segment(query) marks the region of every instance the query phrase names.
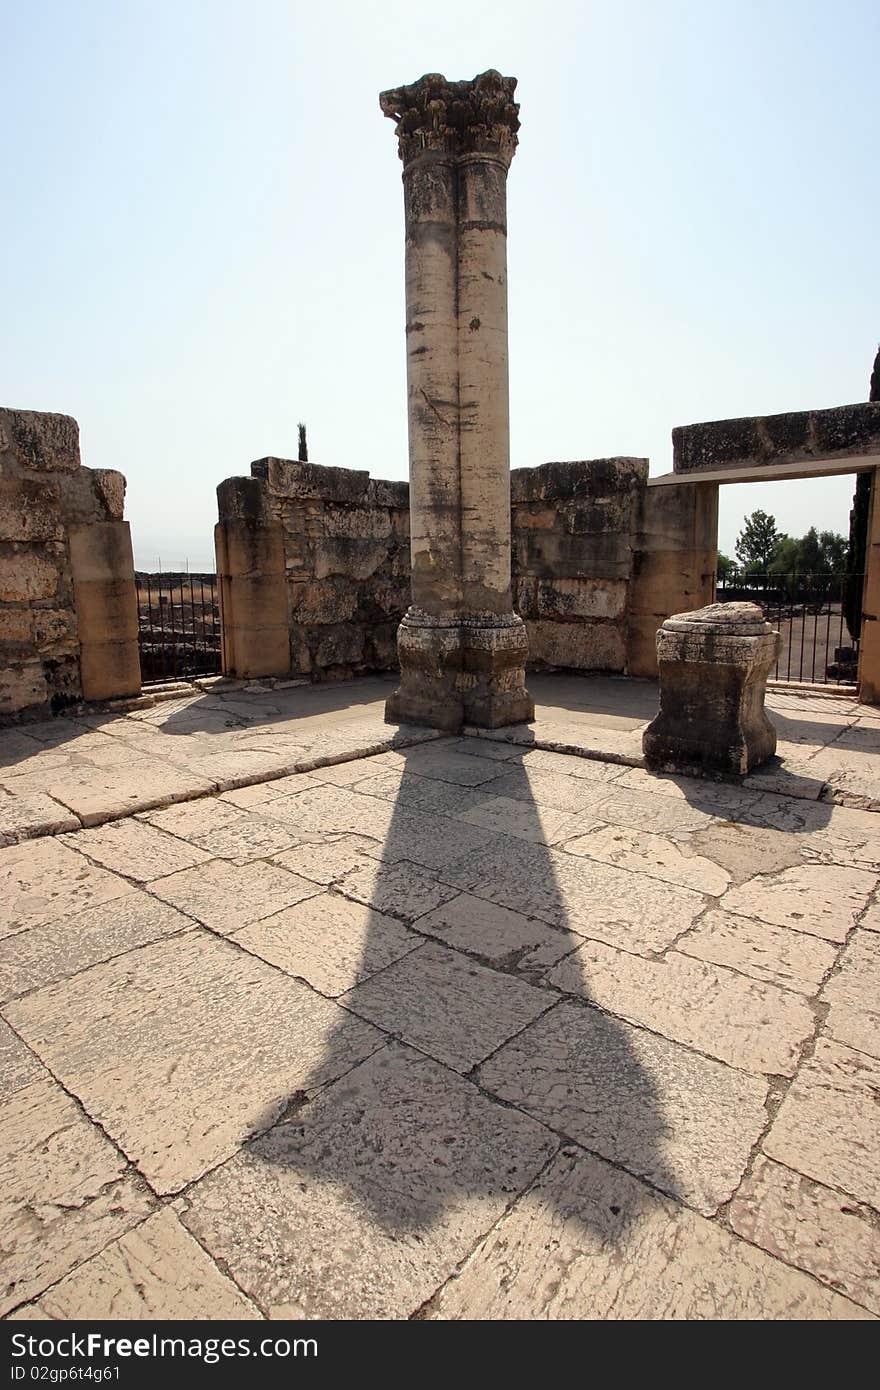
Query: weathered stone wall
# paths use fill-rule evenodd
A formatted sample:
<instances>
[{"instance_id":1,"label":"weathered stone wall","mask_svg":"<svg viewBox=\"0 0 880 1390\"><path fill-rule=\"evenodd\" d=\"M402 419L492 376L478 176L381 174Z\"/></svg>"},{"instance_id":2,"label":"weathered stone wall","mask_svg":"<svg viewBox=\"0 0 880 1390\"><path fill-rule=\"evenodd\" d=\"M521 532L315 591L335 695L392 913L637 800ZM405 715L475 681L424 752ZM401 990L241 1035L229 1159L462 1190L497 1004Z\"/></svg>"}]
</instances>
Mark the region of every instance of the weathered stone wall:
<instances>
[{"instance_id":1,"label":"weathered stone wall","mask_svg":"<svg viewBox=\"0 0 880 1390\"><path fill-rule=\"evenodd\" d=\"M218 488L220 515L217 537L224 633L224 670L237 676L286 675L293 677L336 678L397 667L396 632L410 599L408 484L371 480L367 472L268 458L253 463L251 478L229 479Z\"/></svg>"},{"instance_id":2,"label":"weathered stone wall","mask_svg":"<svg viewBox=\"0 0 880 1390\"><path fill-rule=\"evenodd\" d=\"M511 476L512 556L514 606L526 622L529 639L529 666L620 672L627 670L628 624L631 596L634 538L648 473L647 459L615 458L550 464L514 471Z\"/></svg>"},{"instance_id":3,"label":"weathered stone wall","mask_svg":"<svg viewBox=\"0 0 880 1390\"><path fill-rule=\"evenodd\" d=\"M252 476L226 480L218 489L220 520L216 535L223 621L224 669L229 675L334 678L397 667L396 631L410 600L408 484L371 480L368 473L270 458L252 464ZM655 634L666 616L713 601L718 487L693 483L659 489L647 487L647 460L620 458L558 463L514 471L511 476L511 540L514 607L527 623L530 667L656 675Z\"/></svg>"},{"instance_id":4,"label":"weathered stone wall","mask_svg":"<svg viewBox=\"0 0 880 1390\"><path fill-rule=\"evenodd\" d=\"M80 467L78 423L67 415L0 409L0 716L27 710L55 711L79 699L100 699L136 693L141 688L137 649L137 619L130 537L123 515L125 480L118 472Z\"/></svg>"}]
</instances>

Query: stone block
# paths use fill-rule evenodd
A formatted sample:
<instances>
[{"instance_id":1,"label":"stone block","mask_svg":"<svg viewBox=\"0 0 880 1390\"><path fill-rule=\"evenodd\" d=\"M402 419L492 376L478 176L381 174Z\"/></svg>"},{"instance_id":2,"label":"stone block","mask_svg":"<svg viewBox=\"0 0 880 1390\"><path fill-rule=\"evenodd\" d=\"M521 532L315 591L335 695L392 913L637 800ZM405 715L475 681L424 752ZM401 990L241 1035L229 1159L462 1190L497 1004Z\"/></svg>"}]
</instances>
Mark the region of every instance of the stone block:
<instances>
[{"instance_id":1,"label":"stone block","mask_svg":"<svg viewBox=\"0 0 880 1390\"><path fill-rule=\"evenodd\" d=\"M264 676L285 675L291 670L291 641L286 625L281 626L257 628L253 627L226 627L224 635L224 673L243 679L253 679ZM298 671L307 668L298 666L293 669Z\"/></svg>"},{"instance_id":2,"label":"stone block","mask_svg":"<svg viewBox=\"0 0 880 1390\"><path fill-rule=\"evenodd\" d=\"M255 578L262 575L283 574L285 567L285 553L283 533L279 522L272 520L253 520L233 517L223 525L224 564L226 573L233 577Z\"/></svg>"},{"instance_id":3,"label":"stone block","mask_svg":"<svg viewBox=\"0 0 880 1390\"><path fill-rule=\"evenodd\" d=\"M133 577L134 567L129 523L124 521L107 521L70 529L69 536L70 562L75 583L94 581L110 582Z\"/></svg>"},{"instance_id":4,"label":"stone block","mask_svg":"<svg viewBox=\"0 0 880 1390\"><path fill-rule=\"evenodd\" d=\"M315 498L352 505L364 502L370 483L369 473L365 471L329 467L272 457L268 457L251 463L252 476L266 479L270 492L284 497Z\"/></svg>"},{"instance_id":5,"label":"stone block","mask_svg":"<svg viewBox=\"0 0 880 1390\"><path fill-rule=\"evenodd\" d=\"M0 672L0 713L11 714L26 708L43 704L49 699L51 692L47 684L42 662L38 660L24 661L8 661L4 656Z\"/></svg>"},{"instance_id":6,"label":"stone block","mask_svg":"<svg viewBox=\"0 0 880 1390\"><path fill-rule=\"evenodd\" d=\"M32 641L33 633L32 610L25 607L9 608L0 608L0 643L28 644Z\"/></svg>"},{"instance_id":7,"label":"stone block","mask_svg":"<svg viewBox=\"0 0 880 1390\"><path fill-rule=\"evenodd\" d=\"M109 641L84 644L81 651L81 676L83 697L87 700L98 701L140 694L141 676L137 640L129 638L121 641Z\"/></svg>"},{"instance_id":8,"label":"stone block","mask_svg":"<svg viewBox=\"0 0 880 1390\"><path fill-rule=\"evenodd\" d=\"M655 770L697 770L742 775L768 760L776 750L776 732L764 711L765 683L777 657L779 638L753 603L715 604L667 619L658 633L657 650L660 679L660 710L643 735L643 749L648 767Z\"/></svg>"},{"instance_id":9,"label":"stone block","mask_svg":"<svg viewBox=\"0 0 880 1390\"><path fill-rule=\"evenodd\" d=\"M387 541L391 533L391 524L390 515L387 509L363 506L341 506L331 503L324 508L324 524L325 534L329 537L336 537Z\"/></svg>"},{"instance_id":10,"label":"stone block","mask_svg":"<svg viewBox=\"0 0 880 1390\"><path fill-rule=\"evenodd\" d=\"M122 520L124 511L125 479L121 473L108 470L93 470L83 467L70 474L63 475L59 480L63 517L67 528L86 526L101 522Z\"/></svg>"},{"instance_id":11,"label":"stone block","mask_svg":"<svg viewBox=\"0 0 880 1390\"><path fill-rule=\"evenodd\" d=\"M631 568L631 551L628 532L610 531L588 535L538 531L512 535L512 561L514 575L531 575L551 579L570 578L628 580Z\"/></svg>"},{"instance_id":12,"label":"stone block","mask_svg":"<svg viewBox=\"0 0 880 1390\"><path fill-rule=\"evenodd\" d=\"M70 472L80 467L79 434L77 420L65 415L25 410L0 409L0 458L19 467L39 472Z\"/></svg>"},{"instance_id":13,"label":"stone block","mask_svg":"<svg viewBox=\"0 0 880 1390\"><path fill-rule=\"evenodd\" d=\"M550 462L535 468L516 469L511 472L511 500L514 504L583 497L606 496L619 491L636 491L646 481L648 474L648 459L617 457L582 461Z\"/></svg>"},{"instance_id":14,"label":"stone block","mask_svg":"<svg viewBox=\"0 0 880 1390\"><path fill-rule=\"evenodd\" d=\"M322 580L330 576L342 576L354 581L363 581L376 573L387 560L388 548L385 542L339 535L326 537L315 542L314 549L313 571L315 579Z\"/></svg>"},{"instance_id":15,"label":"stone block","mask_svg":"<svg viewBox=\"0 0 880 1390\"><path fill-rule=\"evenodd\" d=\"M226 479L218 485L217 490L219 521L223 523L237 520L250 522L256 524L263 524L271 515L270 504L262 477L234 477Z\"/></svg>"},{"instance_id":16,"label":"stone block","mask_svg":"<svg viewBox=\"0 0 880 1390\"><path fill-rule=\"evenodd\" d=\"M59 502L59 488L57 482L40 478L0 478L0 538L7 541L26 542L63 539L64 531Z\"/></svg>"},{"instance_id":17,"label":"stone block","mask_svg":"<svg viewBox=\"0 0 880 1390\"><path fill-rule=\"evenodd\" d=\"M352 665L358 665L363 661L365 646L365 631L363 625L347 624L335 625L322 634L315 653L315 662L319 668Z\"/></svg>"},{"instance_id":18,"label":"stone block","mask_svg":"<svg viewBox=\"0 0 880 1390\"><path fill-rule=\"evenodd\" d=\"M138 619L137 598L134 577L127 577L115 580L77 581L74 585L76 611L75 622L82 644L89 644L128 639L136 641L138 634Z\"/></svg>"},{"instance_id":19,"label":"stone block","mask_svg":"<svg viewBox=\"0 0 880 1390\"><path fill-rule=\"evenodd\" d=\"M0 602L27 603L53 598L59 585L61 556L47 549L35 550L16 547L4 548L0 556Z\"/></svg>"},{"instance_id":20,"label":"stone block","mask_svg":"<svg viewBox=\"0 0 880 1390\"><path fill-rule=\"evenodd\" d=\"M41 651L64 649L71 650L78 637L77 614L69 609L46 609L35 607L30 610L30 619L33 643Z\"/></svg>"},{"instance_id":21,"label":"stone block","mask_svg":"<svg viewBox=\"0 0 880 1390\"><path fill-rule=\"evenodd\" d=\"M541 620L527 622L530 666L544 666L558 669L623 671L626 661L625 635L621 626L608 622L587 623Z\"/></svg>"},{"instance_id":22,"label":"stone block","mask_svg":"<svg viewBox=\"0 0 880 1390\"><path fill-rule=\"evenodd\" d=\"M587 579L538 580L536 596L537 617L570 619L579 618L592 618L613 619L622 617L625 613L628 587L625 580L614 581Z\"/></svg>"},{"instance_id":23,"label":"stone block","mask_svg":"<svg viewBox=\"0 0 880 1390\"><path fill-rule=\"evenodd\" d=\"M352 585L338 578L311 582L291 582L288 587L290 617L293 622L304 625L317 625L346 622L353 618L357 607L357 595Z\"/></svg>"}]
</instances>

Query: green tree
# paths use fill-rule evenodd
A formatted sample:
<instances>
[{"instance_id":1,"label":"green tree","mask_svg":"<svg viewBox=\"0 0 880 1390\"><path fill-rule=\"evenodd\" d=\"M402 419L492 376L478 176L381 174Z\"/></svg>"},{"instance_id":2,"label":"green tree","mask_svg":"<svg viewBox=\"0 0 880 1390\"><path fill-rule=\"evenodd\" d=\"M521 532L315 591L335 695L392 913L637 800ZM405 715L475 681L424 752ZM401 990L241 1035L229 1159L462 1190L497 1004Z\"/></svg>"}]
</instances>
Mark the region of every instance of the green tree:
<instances>
[{"instance_id":1,"label":"green tree","mask_svg":"<svg viewBox=\"0 0 880 1390\"><path fill-rule=\"evenodd\" d=\"M728 578L735 569L735 562L728 556L720 552L717 554L717 577L719 582L724 581Z\"/></svg>"},{"instance_id":2,"label":"green tree","mask_svg":"<svg viewBox=\"0 0 880 1390\"><path fill-rule=\"evenodd\" d=\"M308 462L308 449L305 423L300 422L298 425L298 461Z\"/></svg>"},{"instance_id":3,"label":"green tree","mask_svg":"<svg viewBox=\"0 0 880 1390\"><path fill-rule=\"evenodd\" d=\"M735 553L740 564L753 572L764 572L768 570L775 556L778 546L785 536L778 530L774 517L758 509L744 519L744 526L735 543Z\"/></svg>"}]
</instances>

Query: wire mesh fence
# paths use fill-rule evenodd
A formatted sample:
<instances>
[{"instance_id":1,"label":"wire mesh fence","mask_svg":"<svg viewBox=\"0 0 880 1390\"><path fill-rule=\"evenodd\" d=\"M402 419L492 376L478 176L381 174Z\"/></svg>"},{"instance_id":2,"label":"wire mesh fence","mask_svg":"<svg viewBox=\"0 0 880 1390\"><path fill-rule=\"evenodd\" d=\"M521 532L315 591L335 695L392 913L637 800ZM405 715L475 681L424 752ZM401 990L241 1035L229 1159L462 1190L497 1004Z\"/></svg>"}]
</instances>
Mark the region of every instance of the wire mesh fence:
<instances>
[{"instance_id":1,"label":"wire mesh fence","mask_svg":"<svg viewBox=\"0 0 880 1390\"><path fill-rule=\"evenodd\" d=\"M761 606L765 617L780 633L781 647L773 677L779 680L852 686L856 685L858 665L858 642L847 626L844 601L845 587L861 582L861 577L836 573L754 573L732 570L719 579L717 595L718 602L750 600Z\"/></svg>"},{"instance_id":2,"label":"wire mesh fence","mask_svg":"<svg viewBox=\"0 0 880 1390\"><path fill-rule=\"evenodd\" d=\"M220 673L222 667L220 617L216 574L206 573L139 573L135 575L139 622L139 646L142 683L146 685L203 675Z\"/></svg>"}]
</instances>

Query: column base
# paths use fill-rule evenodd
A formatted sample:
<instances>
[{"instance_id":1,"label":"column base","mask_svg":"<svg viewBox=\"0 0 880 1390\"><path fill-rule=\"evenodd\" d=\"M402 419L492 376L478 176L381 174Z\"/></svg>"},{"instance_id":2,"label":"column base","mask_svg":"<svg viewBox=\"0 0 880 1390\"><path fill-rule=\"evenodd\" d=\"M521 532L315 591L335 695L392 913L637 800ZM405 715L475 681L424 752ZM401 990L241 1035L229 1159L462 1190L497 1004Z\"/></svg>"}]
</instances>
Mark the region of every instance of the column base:
<instances>
[{"instance_id":1,"label":"column base","mask_svg":"<svg viewBox=\"0 0 880 1390\"><path fill-rule=\"evenodd\" d=\"M491 729L534 719L534 703L525 687L525 662L529 648L525 626L517 615L437 619L411 607L398 629L398 649L401 671L400 685L385 705L386 722L417 724L455 733L466 723Z\"/></svg>"}]
</instances>

